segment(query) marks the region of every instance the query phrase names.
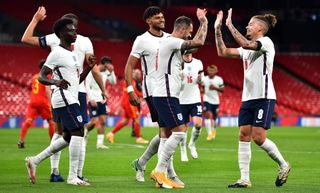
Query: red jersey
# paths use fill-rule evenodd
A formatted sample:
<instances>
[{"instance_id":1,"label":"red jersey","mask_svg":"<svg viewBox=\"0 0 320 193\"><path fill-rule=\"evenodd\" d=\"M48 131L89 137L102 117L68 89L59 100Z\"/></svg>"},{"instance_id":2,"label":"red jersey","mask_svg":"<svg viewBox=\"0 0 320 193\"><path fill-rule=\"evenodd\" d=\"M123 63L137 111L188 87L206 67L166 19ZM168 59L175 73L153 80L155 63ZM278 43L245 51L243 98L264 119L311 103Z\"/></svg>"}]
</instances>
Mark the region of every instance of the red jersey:
<instances>
[{"instance_id":1,"label":"red jersey","mask_svg":"<svg viewBox=\"0 0 320 193\"><path fill-rule=\"evenodd\" d=\"M48 97L46 92L46 88L45 85L44 85L38 81L38 78L39 74L35 74L32 79L32 88L30 98L30 103L49 103Z\"/></svg>"},{"instance_id":2,"label":"red jersey","mask_svg":"<svg viewBox=\"0 0 320 193\"><path fill-rule=\"evenodd\" d=\"M136 118L138 116L139 112L137 107L130 104L129 97L127 90L126 84L124 84L122 99L121 103L124 110L124 116L128 118ZM137 95L137 96L141 97L143 96L141 91L138 90L136 83L136 81L132 81L132 84L134 91Z\"/></svg>"}]
</instances>

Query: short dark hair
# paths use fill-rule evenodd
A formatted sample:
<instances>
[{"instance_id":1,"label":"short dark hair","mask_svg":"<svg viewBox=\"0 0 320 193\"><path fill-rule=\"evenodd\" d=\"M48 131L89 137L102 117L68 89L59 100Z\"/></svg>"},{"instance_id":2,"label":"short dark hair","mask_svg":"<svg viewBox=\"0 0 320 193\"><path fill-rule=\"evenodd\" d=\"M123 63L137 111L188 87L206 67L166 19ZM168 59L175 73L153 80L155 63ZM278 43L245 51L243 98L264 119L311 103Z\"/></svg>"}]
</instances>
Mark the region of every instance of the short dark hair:
<instances>
[{"instance_id":1,"label":"short dark hair","mask_svg":"<svg viewBox=\"0 0 320 193\"><path fill-rule=\"evenodd\" d=\"M101 57L100 63L103 64L107 64L112 63L112 59L108 56L105 56Z\"/></svg>"},{"instance_id":2,"label":"short dark hair","mask_svg":"<svg viewBox=\"0 0 320 193\"><path fill-rule=\"evenodd\" d=\"M162 11L160 7L155 6L151 6L147 8L144 12L143 16L143 20L145 21L149 18L160 13L162 13Z\"/></svg>"},{"instance_id":3,"label":"short dark hair","mask_svg":"<svg viewBox=\"0 0 320 193\"><path fill-rule=\"evenodd\" d=\"M184 16L180 16L175 20L174 25L174 30L178 29L182 27L188 28L186 27L188 27L192 24L192 20L188 17Z\"/></svg>"},{"instance_id":4,"label":"short dark hair","mask_svg":"<svg viewBox=\"0 0 320 193\"><path fill-rule=\"evenodd\" d=\"M53 30L54 32L57 36L58 37L60 38L60 33L61 31L66 25L73 24L73 21L70 19L64 18L62 18L58 20L54 23Z\"/></svg>"},{"instance_id":5,"label":"short dark hair","mask_svg":"<svg viewBox=\"0 0 320 193\"><path fill-rule=\"evenodd\" d=\"M38 65L39 69L42 69L43 66L46 61L47 60L44 59L40 60Z\"/></svg>"},{"instance_id":6,"label":"short dark hair","mask_svg":"<svg viewBox=\"0 0 320 193\"><path fill-rule=\"evenodd\" d=\"M60 18L63 19L65 18L70 19L74 19L78 21L79 20L78 16L72 13L68 13L64 15Z\"/></svg>"}]
</instances>

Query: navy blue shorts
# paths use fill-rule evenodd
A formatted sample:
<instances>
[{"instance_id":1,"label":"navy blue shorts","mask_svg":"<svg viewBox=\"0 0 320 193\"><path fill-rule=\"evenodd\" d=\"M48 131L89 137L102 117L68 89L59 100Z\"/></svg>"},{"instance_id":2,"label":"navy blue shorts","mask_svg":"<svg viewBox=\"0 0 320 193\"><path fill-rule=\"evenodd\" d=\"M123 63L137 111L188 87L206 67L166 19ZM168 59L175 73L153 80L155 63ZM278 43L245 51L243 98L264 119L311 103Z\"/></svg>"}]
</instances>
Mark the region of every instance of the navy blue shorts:
<instances>
[{"instance_id":1,"label":"navy blue shorts","mask_svg":"<svg viewBox=\"0 0 320 193\"><path fill-rule=\"evenodd\" d=\"M88 119L87 106L87 102L86 93L79 92L78 94L78 98L80 105L80 110L83 120L84 124L88 123Z\"/></svg>"},{"instance_id":2,"label":"navy blue shorts","mask_svg":"<svg viewBox=\"0 0 320 193\"><path fill-rule=\"evenodd\" d=\"M185 124L189 123L190 121L190 116L193 117L197 116L198 117L202 117L202 107L201 103L196 103L192 104L181 104L181 107L182 111Z\"/></svg>"},{"instance_id":3,"label":"navy blue shorts","mask_svg":"<svg viewBox=\"0 0 320 193\"><path fill-rule=\"evenodd\" d=\"M150 97L146 97L145 100L149 109L151 117L152 122L158 122L158 114L156 110L155 106L152 99L152 96L148 96Z\"/></svg>"},{"instance_id":4,"label":"navy blue shorts","mask_svg":"<svg viewBox=\"0 0 320 193\"><path fill-rule=\"evenodd\" d=\"M101 102L97 102L97 106L93 107L95 106L92 106L89 102L88 104L89 108L89 112L90 118L95 117L97 117L101 115L107 115L107 113L106 104L102 104Z\"/></svg>"},{"instance_id":5,"label":"navy blue shorts","mask_svg":"<svg viewBox=\"0 0 320 193\"><path fill-rule=\"evenodd\" d=\"M184 124L184 122L181 108L179 103L179 99L171 97L153 97L152 99L158 113L159 118L158 122L160 127L163 127L171 129Z\"/></svg>"},{"instance_id":6,"label":"navy blue shorts","mask_svg":"<svg viewBox=\"0 0 320 193\"><path fill-rule=\"evenodd\" d=\"M204 111L211 111L214 117L217 117L219 110L219 105L217 104L210 104L210 103L205 101L204 104L203 112Z\"/></svg>"},{"instance_id":7,"label":"navy blue shorts","mask_svg":"<svg viewBox=\"0 0 320 193\"><path fill-rule=\"evenodd\" d=\"M63 127L69 131L74 130L76 130L80 128L83 128L84 124L80 110L80 106L77 104L72 104L64 107L56 108L53 109L53 113L55 116L55 122L62 123Z\"/></svg>"},{"instance_id":8,"label":"navy blue shorts","mask_svg":"<svg viewBox=\"0 0 320 193\"><path fill-rule=\"evenodd\" d=\"M271 125L272 114L273 114L275 103L276 101L272 99L257 99L255 100L251 100L243 102L242 103L239 114L238 123L239 126L246 125L251 125L257 127L261 127L265 129L269 129Z\"/></svg>"}]
</instances>

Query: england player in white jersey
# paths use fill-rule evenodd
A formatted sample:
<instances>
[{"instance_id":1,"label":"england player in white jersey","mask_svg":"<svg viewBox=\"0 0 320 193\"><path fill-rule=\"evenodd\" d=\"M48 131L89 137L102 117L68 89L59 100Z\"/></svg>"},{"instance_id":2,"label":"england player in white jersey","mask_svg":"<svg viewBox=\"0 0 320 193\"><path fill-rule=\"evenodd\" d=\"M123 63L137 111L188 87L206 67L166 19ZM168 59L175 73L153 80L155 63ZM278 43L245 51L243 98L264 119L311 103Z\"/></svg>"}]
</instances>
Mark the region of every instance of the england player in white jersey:
<instances>
[{"instance_id":1,"label":"england player in white jersey","mask_svg":"<svg viewBox=\"0 0 320 193\"><path fill-rule=\"evenodd\" d=\"M160 128L161 126L158 121L158 114L154 106L152 99L152 93L154 88L152 84L154 81L154 76L156 69L157 65L156 59L159 46L161 42L164 38L168 37L169 34L164 32L163 30L165 26L165 19L161 9L155 6L152 6L147 8L144 12L143 17L144 21L148 24L149 28L146 32L136 38L133 45L132 50L128 58L127 63L125 69L125 76L129 98L132 105L139 105L140 101L139 97L135 93L131 84L133 79L132 78L133 70L140 59L143 72L143 96L147 103L151 116L152 122L158 122ZM151 157L157 153L158 151L160 140L158 133L157 135L153 137L144 153L137 159L132 162L132 166L136 172L136 180L139 182L145 182L144 175L147 162L151 159ZM168 177L177 183L184 184L178 177L173 167L173 162L171 158L169 164L168 169Z\"/></svg>"},{"instance_id":2,"label":"england player in white jersey","mask_svg":"<svg viewBox=\"0 0 320 193\"><path fill-rule=\"evenodd\" d=\"M105 123L107 118L107 110L104 98L102 97L100 89L93 76L91 72L90 72L86 79L86 87L88 99L89 112L91 120L85 127L85 140L88 141L89 132L96 127L98 133L97 138L96 149L109 149L104 144ZM111 58L107 56L103 56L100 61L98 67L102 75L104 86L108 80L109 84L115 85L117 80L114 71L114 67L113 67Z\"/></svg>"},{"instance_id":3,"label":"england player in white jersey","mask_svg":"<svg viewBox=\"0 0 320 193\"><path fill-rule=\"evenodd\" d=\"M78 177L78 173L79 161L81 160L80 153L84 144L83 142L84 122L80 110L80 104L78 98L79 83L81 83L95 64L95 57L90 55L89 62L89 66L80 73L81 64L80 64L76 55L71 48L71 43L75 42L77 37L76 28L71 19L62 18L56 21L53 28L55 33L60 38L60 44L50 52L45 63L40 72L39 80L42 84L55 86L52 93L51 102L54 113L58 122L62 124L64 128L63 133L63 137L52 142L47 148L37 155L32 157L25 157L26 165L31 182L35 183L36 178L35 176L37 166L45 159L49 157L56 152L61 150L69 145L69 173L67 183L73 185L90 185L88 182L84 181ZM52 73L52 78L46 77Z\"/></svg>"},{"instance_id":4,"label":"england player in white jersey","mask_svg":"<svg viewBox=\"0 0 320 193\"><path fill-rule=\"evenodd\" d=\"M218 114L220 101L219 96L219 92L223 92L224 90L224 85L223 80L220 76L216 75L218 71L218 70L217 66L213 65L211 65L207 67L207 71L208 75L204 77L201 81L202 86L203 84L204 90L204 95L203 99L204 101L205 123L208 135L207 138L208 141L212 140L216 135L216 126L217 126L216 122Z\"/></svg>"},{"instance_id":5,"label":"england player in white jersey","mask_svg":"<svg viewBox=\"0 0 320 193\"><path fill-rule=\"evenodd\" d=\"M274 109L276 96L272 80L272 74L275 51L273 43L271 39L265 35L268 31L270 27L274 27L277 21L275 16L271 14L257 15L252 17L248 24L247 29L246 37L242 36L232 23L232 9L229 9L226 21L226 25L236 41L240 45L239 49L226 47L222 38L221 28L223 16L223 12L219 10L215 23L215 37L218 56L240 58L243 60L244 74L244 79L242 99L242 103L239 114L239 125L240 129L239 140L238 159L241 177L237 182L228 186L230 188L244 188L251 187L249 172L249 168L251 157L251 147L250 145L251 139L265 151L279 166L279 172L275 182L275 186L282 186L286 181L291 168L290 164L286 162L275 144L271 140L267 138L267 131L270 127L272 114Z\"/></svg>"},{"instance_id":6,"label":"england player in white jersey","mask_svg":"<svg viewBox=\"0 0 320 193\"><path fill-rule=\"evenodd\" d=\"M193 159L198 159L198 154L196 150L195 143L198 138L200 134L202 123L202 111L201 98L200 91L198 83L199 83L203 76L203 66L202 61L192 57L192 53L188 53L183 55L183 67L182 76L183 78L182 83L182 87L179 98L185 124L187 125L190 121L189 117L192 116L193 126L191 136L188 146L190 150L191 155ZM186 150L186 145L187 137L180 143L181 157L181 161L188 161L187 151Z\"/></svg>"},{"instance_id":7,"label":"england player in white jersey","mask_svg":"<svg viewBox=\"0 0 320 193\"><path fill-rule=\"evenodd\" d=\"M33 35L35 28L39 22L44 20L46 17L46 10L44 6L39 6L38 11L34 14L33 18L25 31L21 40L24 43L29 45L41 47L45 47L50 46L51 50L58 46L60 42L59 38L53 33L45 36L38 37ZM80 72L82 72L84 61L88 64L88 59L93 53L93 49L92 44L89 38L82 36L78 34L76 42L75 41L72 47L77 56L80 64ZM51 158L51 169L50 182L63 182L64 180L59 172L59 164L60 156L61 152L56 152ZM87 108L86 96L86 92L83 82L79 88L79 93L80 109L85 123L89 122L88 121ZM94 77L98 84L101 90L101 94L107 99L107 94L104 87L101 75L97 66L95 66L92 70ZM55 121L55 116L53 113L53 119L55 122L55 133L52 138L51 143L62 136L62 126ZM72 13L62 16L62 18L67 18L72 19L76 28L77 28L78 24L78 17ZM78 172L80 177L83 178L82 174L82 170L84 163L84 158L80 162L79 172ZM85 158L85 150L86 152L85 145L81 152L81 157Z\"/></svg>"},{"instance_id":8,"label":"england player in white jersey","mask_svg":"<svg viewBox=\"0 0 320 193\"><path fill-rule=\"evenodd\" d=\"M193 28L192 20L190 18L183 16L178 17L175 21L172 34L161 42L157 56L157 66L156 70L153 94L153 101L159 116L159 123L165 126L160 129L160 141L158 162L156 168L151 172L151 177L161 188L184 188L184 186L177 184L168 179L166 174L168 163L168 161L173 154L177 146L186 136L186 132L187 128L184 122L182 112L180 107L179 98L182 81L182 63L183 65L182 55L186 50L194 48L200 47L204 44L207 32L207 26L206 9L197 9L197 16L200 22L200 25L198 31L193 40L186 40L191 37L191 35Z\"/></svg>"}]
</instances>

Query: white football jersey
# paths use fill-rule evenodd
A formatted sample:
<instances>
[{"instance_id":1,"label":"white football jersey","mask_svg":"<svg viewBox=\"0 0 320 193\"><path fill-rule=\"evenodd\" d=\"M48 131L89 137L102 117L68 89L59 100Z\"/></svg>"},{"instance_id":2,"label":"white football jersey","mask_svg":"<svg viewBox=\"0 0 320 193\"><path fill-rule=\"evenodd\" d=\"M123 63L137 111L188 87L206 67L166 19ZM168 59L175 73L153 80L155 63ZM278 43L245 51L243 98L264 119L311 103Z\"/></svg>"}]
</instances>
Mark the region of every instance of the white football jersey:
<instances>
[{"instance_id":1,"label":"white football jersey","mask_svg":"<svg viewBox=\"0 0 320 193\"><path fill-rule=\"evenodd\" d=\"M208 103L217 105L220 104L219 96L219 92L216 90L211 90L209 89L210 85L214 85L215 87L222 88L224 87L224 83L222 78L216 75L212 78L208 77L210 76L205 76L202 80L201 82L204 87L204 99L203 97L204 102L208 102Z\"/></svg>"},{"instance_id":2,"label":"white football jersey","mask_svg":"<svg viewBox=\"0 0 320 193\"><path fill-rule=\"evenodd\" d=\"M162 36L156 36L148 31L142 34L143 35L138 36L134 42L130 55L140 59L142 68L143 76L142 88L143 92L143 97L145 98L149 96L152 96L153 90L154 75L156 70L156 55L158 51L160 43L163 39L169 36L170 34L164 32L163 31Z\"/></svg>"},{"instance_id":3,"label":"white football jersey","mask_svg":"<svg viewBox=\"0 0 320 193\"><path fill-rule=\"evenodd\" d=\"M53 108L58 108L66 106L72 104L77 103L79 104L78 98L80 73L80 67L77 56L76 56L75 52L70 51L60 46L58 46L52 50L48 56L44 65L53 70L53 74L52 79L59 80L64 79L70 83L70 84L66 90L55 87L52 94L51 99L51 103Z\"/></svg>"},{"instance_id":4,"label":"white football jersey","mask_svg":"<svg viewBox=\"0 0 320 193\"><path fill-rule=\"evenodd\" d=\"M94 53L92 43L89 38L78 34L77 37L76 41L73 44L74 48L74 52L75 52L78 58L78 60L80 64L80 74L83 70L83 66L85 59L85 55L88 54L92 54ZM60 39L53 33L48 35L40 37L39 40L40 46L43 47L49 46L51 49L52 50L60 44ZM86 91L84 84L84 82L82 82L79 87L79 92L81 92L85 93Z\"/></svg>"},{"instance_id":5,"label":"white football jersey","mask_svg":"<svg viewBox=\"0 0 320 193\"><path fill-rule=\"evenodd\" d=\"M102 97L100 88L96 81L95 80L92 74L92 72L88 72L90 73L87 75L85 84L87 93L88 101L94 100L97 102L101 102L103 101L103 97ZM102 77L103 81L103 85L105 85L107 81L114 85L116 84L116 77L114 71L110 73L107 69L105 72L101 72Z\"/></svg>"},{"instance_id":6,"label":"white football jersey","mask_svg":"<svg viewBox=\"0 0 320 193\"><path fill-rule=\"evenodd\" d=\"M180 104L189 104L200 103L201 101L200 91L197 80L198 80L198 75L203 76L203 65L201 61L195 58L191 58L193 59L189 62L185 62L184 60L184 67L182 73L183 80L182 81L182 87L179 98Z\"/></svg>"},{"instance_id":7,"label":"white football jersey","mask_svg":"<svg viewBox=\"0 0 320 193\"><path fill-rule=\"evenodd\" d=\"M158 59L156 70L154 86L153 97L172 97L179 98L181 88L182 80L182 65L183 61L181 53L181 46L184 41L183 39L173 37L169 36L162 41L159 48L159 52L157 57Z\"/></svg>"},{"instance_id":8,"label":"white football jersey","mask_svg":"<svg viewBox=\"0 0 320 193\"><path fill-rule=\"evenodd\" d=\"M269 37L264 37L257 39L262 45L261 49L258 51L243 49L242 47L238 48L239 54L243 61L244 73L243 91L242 96L242 101L246 101L256 99L276 99L276 95L272 79L273 64L274 60L275 52L274 45L272 41Z\"/></svg>"}]
</instances>

